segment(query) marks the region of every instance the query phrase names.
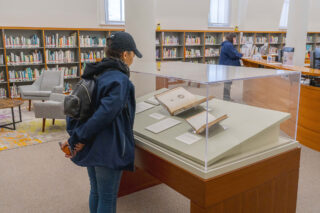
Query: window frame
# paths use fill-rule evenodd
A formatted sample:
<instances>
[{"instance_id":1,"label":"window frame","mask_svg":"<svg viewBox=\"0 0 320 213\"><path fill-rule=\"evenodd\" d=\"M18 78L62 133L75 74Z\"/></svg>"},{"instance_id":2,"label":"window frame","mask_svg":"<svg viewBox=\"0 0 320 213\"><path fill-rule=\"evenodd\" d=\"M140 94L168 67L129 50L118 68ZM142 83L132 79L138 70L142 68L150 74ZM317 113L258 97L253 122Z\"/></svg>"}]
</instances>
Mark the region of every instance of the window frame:
<instances>
[{"instance_id":1,"label":"window frame","mask_svg":"<svg viewBox=\"0 0 320 213\"><path fill-rule=\"evenodd\" d=\"M209 12L208 17L208 26L211 27L215 27L220 28L224 27L226 28L231 27L231 0L226 0L224 1L228 1L228 6L227 13L228 11L227 18L227 23L216 23L210 22L211 6L212 0L210 0ZM221 0L217 0L219 1Z\"/></svg>"},{"instance_id":2,"label":"window frame","mask_svg":"<svg viewBox=\"0 0 320 213\"><path fill-rule=\"evenodd\" d=\"M124 16L124 20L122 21L110 21L109 18L108 11L109 13L108 6L109 0L103 0L104 2L105 13L104 16L105 24L108 25L125 25L125 16ZM124 9L125 5L122 5L122 0L120 0L120 17L122 20L122 14L123 16L122 11L126 10ZM124 2L125 4L125 1Z\"/></svg>"}]
</instances>

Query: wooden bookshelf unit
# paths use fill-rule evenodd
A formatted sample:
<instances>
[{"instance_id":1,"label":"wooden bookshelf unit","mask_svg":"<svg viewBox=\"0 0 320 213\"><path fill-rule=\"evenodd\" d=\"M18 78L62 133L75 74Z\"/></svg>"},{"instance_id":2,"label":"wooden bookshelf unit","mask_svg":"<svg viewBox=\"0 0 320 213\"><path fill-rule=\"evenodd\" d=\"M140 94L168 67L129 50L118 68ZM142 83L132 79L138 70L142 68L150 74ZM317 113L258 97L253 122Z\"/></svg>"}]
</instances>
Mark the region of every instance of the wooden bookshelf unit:
<instances>
[{"instance_id":1,"label":"wooden bookshelf unit","mask_svg":"<svg viewBox=\"0 0 320 213\"><path fill-rule=\"evenodd\" d=\"M24 84L31 84L41 72L44 70L57 68L65 73L65 90L70 91L75 82L79 80L83 70L85 63L93 62L104 57L105 38L109 35L118 31L124 31L124 29L102 29L80 28L58 28L24 27L0 27L1 31L0 36L0 98L9 97L14 98L18 97L17 86ZM250 40L258 48L262 47L266 43L268 46L267 53L274 53L285 46L286 35L286 31L240 31L190 30L158 30L155 32L156 42L156 61L180 61L197 63L218 64L221 48L221 44L228 33L236 33L237 37L235 46L240 52L244 42ZM320 33L316 32L309 32L308 35L307 49L311 51L320 46ZM41 60L30 63L15 61L15 64L7 59L21 59L21 54L25 57L34 59L33 55L37 54ZM21 41L21 37L25 40L39 39L37 45L14 45L9 42L11 38L14 44ZM308 61L308 52L306 52L306 61ZM20 76L26 76L23 80ZM54 38L58 42L53 42Z\"/></svg>"},{"instance_id":2,"label":"wooden bookshelf unit","mask_svg":"<svg viewBox=\"0 0 320 213\"><path fill-rule=\"evenodd\" d=\"M87 28L83 29L77 28L53 28L21 27L1 27L0 40L0 98L4 98L8 97L13 98L18 98L18 86L26 84L32 84L41 73L42 71L52 69L57 69L65 73L65 92L69 92L72 87L80 78L85 63L89 62L93 62L104 57L104 48L106 45L106 37L115 32L125 30L121 29L93 29Z\"/></svg>"}]
</instances>

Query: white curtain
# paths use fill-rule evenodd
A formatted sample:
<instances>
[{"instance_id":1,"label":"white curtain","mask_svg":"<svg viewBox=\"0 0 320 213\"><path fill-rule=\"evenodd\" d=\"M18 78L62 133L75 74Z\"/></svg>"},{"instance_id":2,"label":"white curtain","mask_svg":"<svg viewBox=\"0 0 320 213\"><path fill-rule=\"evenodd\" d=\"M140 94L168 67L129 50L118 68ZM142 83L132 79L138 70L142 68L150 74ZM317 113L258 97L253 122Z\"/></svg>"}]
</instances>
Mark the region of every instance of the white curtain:
<instances>
[{"instance_id":1,"label":"white curtain","mask_svg":"<svg viewBox=\"0 0 320 213\"><path fill-rule=\"evenodd\" d=\"M105 0L106 18L106 23L115 22L123 22L125 21L124 12L124 0Z\"/></svg>"},{"instance_id":2,"label":"white curtain","mask_svg":"<svg viewBox=\"0 0 320 213\"><path fill-rule=\"evenodd\" d=\"M210 0L210 6L209 21L209 25L213 25L211 26L217 25L228 26L229 24L229 12L230 12L229 8L230 0Z\"/></svg>"},{"instance_id":3,"label":"white curtain","mask_svg":"<svg viewBox=\"0 0 320 213\"><path fill-rule=\"evenodd\" d=\"M290 0L284 0L284 4L282 10L280 21L280 25L279 27L283 29L286 29L288 24L288 20L289 10Z\"/></svg>"}]
</instances>

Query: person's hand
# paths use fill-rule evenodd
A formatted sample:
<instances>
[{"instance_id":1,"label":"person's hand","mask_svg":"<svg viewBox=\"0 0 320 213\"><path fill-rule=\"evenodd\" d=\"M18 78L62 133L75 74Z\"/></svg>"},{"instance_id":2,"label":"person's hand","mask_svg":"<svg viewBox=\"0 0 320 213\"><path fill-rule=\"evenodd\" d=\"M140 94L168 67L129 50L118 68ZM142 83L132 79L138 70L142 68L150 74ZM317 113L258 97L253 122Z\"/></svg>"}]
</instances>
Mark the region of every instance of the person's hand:
<instances>
[{"instance_id":1,"label":"person's hand","mask_svg":"<svg viewBox=\"0 0 320 213\"><path fill-rule=\"evenodd\" d=\"M60 144L60 149L65 153L65 151L63 150L68 149L69 151L69 145L68 141L65 142ZM66 159L67 158L72 158L74 155L65 154Z\"/></svg>"},{"instance_id":2,"label":"person's hand","mask_svg":"<svg viewBox=\"0 0 320 213\"><path fill-rule=\"evenodd\" d=\"M60 146L61 150L64 148L64 147L69 145L68 141L63 142L65 143L61 143L61 148Z\"/></svg>"},{"instance_id":3,"label":"person's hand","mask_svg":"<svg viewBox=\"0 0 320 213\"><path fill-rule=\"evenodd\" d=\"M77 152L81 151L85 145L86 144L81 143L77 143L75 146L75 147L74 151Z\"/></svg>"}]
</instances>

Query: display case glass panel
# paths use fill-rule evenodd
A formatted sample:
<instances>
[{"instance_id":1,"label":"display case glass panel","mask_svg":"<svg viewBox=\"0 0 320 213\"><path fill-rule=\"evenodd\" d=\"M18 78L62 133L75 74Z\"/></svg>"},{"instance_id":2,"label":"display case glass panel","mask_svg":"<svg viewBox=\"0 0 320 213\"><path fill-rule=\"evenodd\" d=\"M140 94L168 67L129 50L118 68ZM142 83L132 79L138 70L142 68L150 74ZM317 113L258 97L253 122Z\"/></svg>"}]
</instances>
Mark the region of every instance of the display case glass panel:
<instances>
[{"instance_id":1,"label":"display case glass panel","mask_svg":"<svg viewBox=\"0 0 320 213\"><path fill-rule=\"evenodd\" d=\"M285 150L297 145L296 140L296 132L300 82L300 72L275 70L187 63L181 62L150 63L137 61L132 68L131 74L132 80L136 86L137 106L134 129L134 133L138 144L151 148L163 157L170 159L175 159L176 163L203 177L208 177L209 173L224 165L234 163L253 155L257 156L272 150Z\"/></svg>"}]
</instances>

